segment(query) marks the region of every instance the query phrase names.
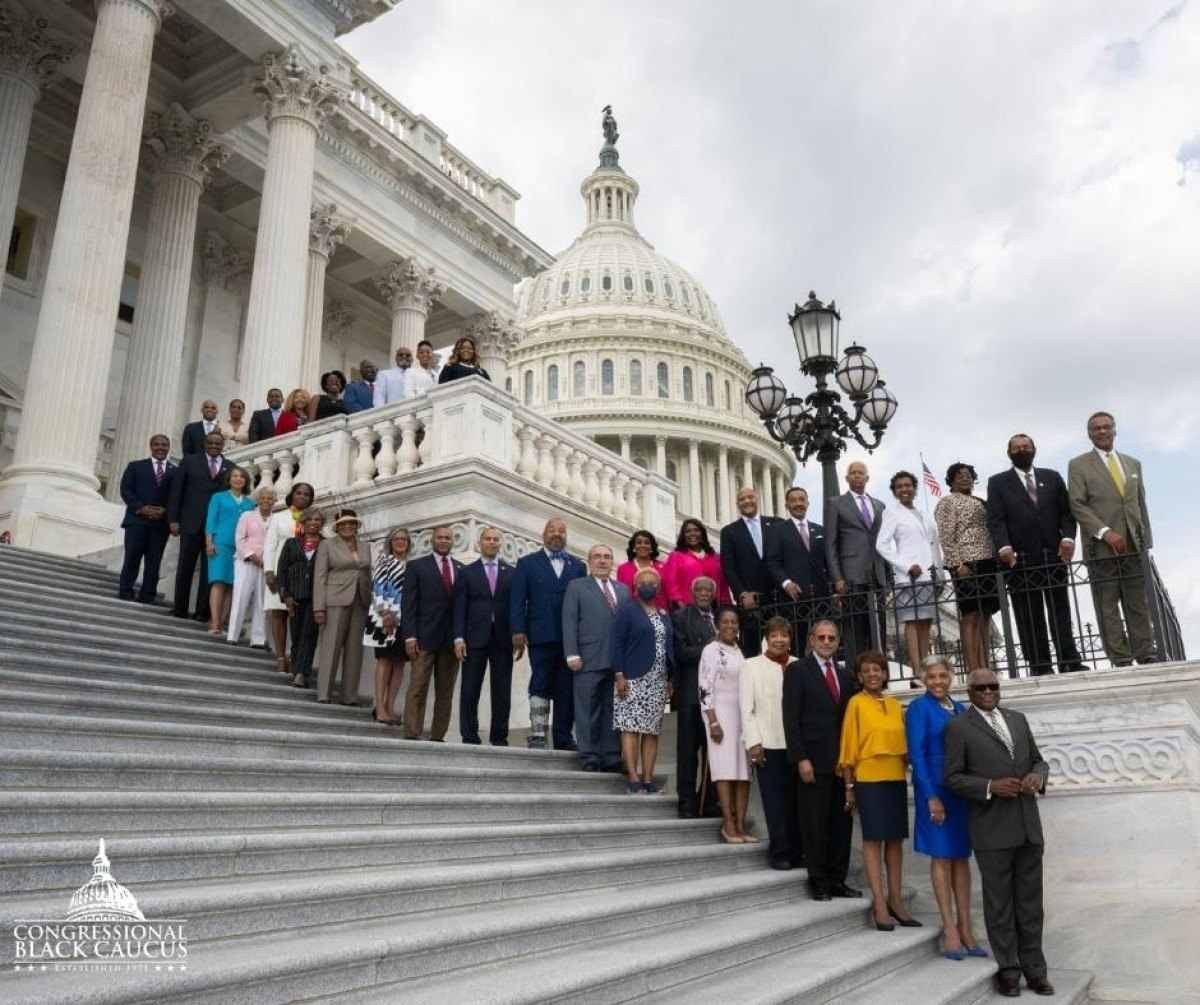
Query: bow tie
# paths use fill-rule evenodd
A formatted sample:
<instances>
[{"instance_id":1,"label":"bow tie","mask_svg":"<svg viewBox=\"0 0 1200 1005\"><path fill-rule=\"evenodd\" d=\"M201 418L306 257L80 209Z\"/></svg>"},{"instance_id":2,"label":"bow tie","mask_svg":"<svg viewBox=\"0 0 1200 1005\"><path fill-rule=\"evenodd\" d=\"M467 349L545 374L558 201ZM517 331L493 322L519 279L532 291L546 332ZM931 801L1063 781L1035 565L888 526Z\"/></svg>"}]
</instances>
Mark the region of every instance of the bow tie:
<instances>
[{"instance_id":1,"label":"bow tie","mask_svg":"<svg viewBox=\"0 0 1200 1005\"><path fill-rule=\"evenodd\" d=\"M567 558L567 553L563 550L553 550L549 553L551 560L563 561L565 562Z\"/></svg>"}]
</instances>

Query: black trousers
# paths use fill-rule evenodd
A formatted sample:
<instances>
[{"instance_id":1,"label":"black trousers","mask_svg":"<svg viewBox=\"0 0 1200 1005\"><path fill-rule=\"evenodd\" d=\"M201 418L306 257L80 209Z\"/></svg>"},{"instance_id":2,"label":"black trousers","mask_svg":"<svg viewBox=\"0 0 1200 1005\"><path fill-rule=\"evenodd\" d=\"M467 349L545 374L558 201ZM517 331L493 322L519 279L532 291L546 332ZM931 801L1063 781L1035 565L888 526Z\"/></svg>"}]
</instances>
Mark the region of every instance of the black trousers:
<instances>
[{"instance_id":1,"label":"black trousers","mask_svg":"<svg viewBox=\"0 0 1200 1005\"><path fill-rule=\"evenodd\" d=\"M480 743L478 710L485 674L489 677L491 712L489 740L493 745L507 743L509 726L513 661L511 640L493 637L488 646L469 648L462 664L460 699L460 733L464 743Z\"/></svg>"},{"instance_id":2,"label":"black trousers","mask_svg":"<svg viewBox=\"0 0 1200 1005\"><path fill-rule=\"evenodd\" d=\"M800 831L797 788L800 783L796 769L790 764L786 749L764 749L765 763L756 769L762 803L769 835L768 855L772 862L787 862L799 866L803 858L803 842Z\"/></svg>"},{"instance_id":3,"label":"black trousers","mask_svg":"<svg viewBox=\"0 0 1200 1005\"><path fill-rule=\"evenodd\" d=\"M304 675L308 688L315 688L316 682L313 672L313 662L319 640L320 628L312 617L312 600L296 600L295 609L295 616L290 619L290 630L292 645L290 661L292 673Z\"/></svg>"},{"instance_id":4,"label":"black trousers","mask_svg":"<svg viewBox=\"0 0 1200 1005\"><path fill-rule=\"evenodd\" d=\"M852 825L852 818L845 810L845 792L842 779L834 774L817 772L813 783L809 784L797 779L797 797L804 854L810 882L814 890L829 889L845 882L849 866Z\"/></svg>"},{"instance_id":5,"label":"black trousers","mask_svg":"<svg viewBox=\"0 0 1200 1005\"><path fill-rule=\"evenodd\" d=\"M164 521L152 525L132 524L125 528L125 555L119 582L119 596L126 597L133 593L134 584L141 566L141 583L140 596L143 600L152 601L156 598L161 560L170 533Z\"/></svg>"},{"instance_id":6,"label":"black trousers","mask_svg":"<svg viewBox=\"0 0 1200 1005\"><path fill-rule=\"evenodd\" d=\"M198 620L207 620L209 616L209 596L207 568L206 536L203 531L197 533L181 533L179 537L179 553L175 584L175 591L173 611L180 616L186 616L188 612L191 586L197 563L199 561L200 575L196 601L195 615Z\"/></svg>"},{"instance_id":7,"label":"black trousers","mask_svg":"<svg viewBox=\"0 0 1200 1005\"><path fill-rule=\"evenodd\" d=\"M881 640L885 632L885 610L883 604L883 590L868 584L849 584L846 595L842 598L843 611L841 627L846 667L853 673L857 656L861 652L877 648L872 635L872 621L878 630Z\"/></svg>"},{"instance_id":8,"label":"black trousers","mask_svg":"<svg viewBox=\"0 0 1200 1005\"><path fill-rule=\"evenodd\" d=\"M1026 978L1046 977L1047 965L1042 949L1043 913L1042 877L1043 846L1027 843L1014 848L983 851L976 849L975 854L981 877L985 922L989 943L1001 975L1015 976L1022 972Z\"/></svg>"},{"instance_id":9,"label":"black trousers","mask_svg":"<svg viewBox=\"0 0 1200 1005\"><path fill-rule=\"evenodd\" d=\"M1060 663L1080 661L1073 633L1069 595L1066 583L1066 567L1023 571L1018 565L1007 578L1013 614L1022 649L1033 675L1052 672L1051 640ZM1049 631L1047 621L1047 611L1049 615Z\"/></svg>"},{"instance_id":10,"label":"black trousers","mask_svg":"<svg viewBox=\"0 0 1200 1005\"><path fill-rule=\"evenodd\" d=\"M740 647L743 655L747 658L757 657L762 654L761 641L762 618L760 609L746 610L740 606L737 608L739 620Z\"/></svg>"},{"instance_id":11,"label":"black trousers","mask_svg":"<svg viewBox=\"0 0 1200 1005\"><path fill-rule=\"evenodd\" d=\"M699 789L698 780L703 774L702 770L707 749L705 724L700 706L696 703L679 706L676 712L677 722L677 737L676 766L678 807L685 812L697 812L699 805ZM718 805L715 783L710 779L704 801L706 809Z\"/></svg>"}]
</instances>

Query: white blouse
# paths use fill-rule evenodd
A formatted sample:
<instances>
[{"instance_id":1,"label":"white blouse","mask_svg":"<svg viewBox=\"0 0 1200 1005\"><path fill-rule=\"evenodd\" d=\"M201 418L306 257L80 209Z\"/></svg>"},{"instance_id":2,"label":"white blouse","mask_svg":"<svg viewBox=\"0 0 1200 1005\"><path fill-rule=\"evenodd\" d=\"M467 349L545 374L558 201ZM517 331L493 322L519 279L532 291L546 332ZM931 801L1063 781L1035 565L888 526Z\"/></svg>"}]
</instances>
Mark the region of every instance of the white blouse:
<instances>
[{"instance_id":1,"label":"white blouse","mask_svg":"<svg viewBox=\"0 0 1200 1005\"><path fill-rule=\"evenodd\" d=\"M930 567L942 567L943 559L936 525L932 517L926 517L914 508L897 505L884 508L877 543L877 551L892 567L901 583L909 582L909 569L914 565L919 565L923 571L917 580L930 581Z\"/></svg>"}]
</instances>

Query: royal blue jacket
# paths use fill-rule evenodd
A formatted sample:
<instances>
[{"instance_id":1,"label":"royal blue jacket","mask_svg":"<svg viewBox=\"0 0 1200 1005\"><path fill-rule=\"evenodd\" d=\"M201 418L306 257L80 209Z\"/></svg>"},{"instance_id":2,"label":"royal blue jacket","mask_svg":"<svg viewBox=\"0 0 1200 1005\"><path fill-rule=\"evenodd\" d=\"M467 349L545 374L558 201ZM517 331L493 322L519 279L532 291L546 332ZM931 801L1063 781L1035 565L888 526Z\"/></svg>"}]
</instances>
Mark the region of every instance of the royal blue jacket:
<instances>
[{"instance_id":1,"label":"royal blue jacket","mask_svg":"<svg viewBox=\"0 0 1200 1005\"><path fill-rule=\"evenodd\" d=\"M535 551L518 559L510 588L510 627L513 634L525 634L531 645L553 644L562 642L562 614L563 600L568 583L587 574L585 563L570 555L566 557L561 576L555 576L553 567L544 548Z\"/></svg>"}]
</instances>

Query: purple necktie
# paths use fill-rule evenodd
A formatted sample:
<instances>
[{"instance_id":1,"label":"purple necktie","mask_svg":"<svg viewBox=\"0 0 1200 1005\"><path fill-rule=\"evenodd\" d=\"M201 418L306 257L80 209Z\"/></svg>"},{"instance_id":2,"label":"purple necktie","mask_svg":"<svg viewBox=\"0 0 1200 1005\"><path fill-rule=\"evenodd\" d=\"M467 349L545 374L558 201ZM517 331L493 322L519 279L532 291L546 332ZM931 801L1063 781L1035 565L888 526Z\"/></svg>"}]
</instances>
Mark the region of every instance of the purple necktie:
<instances>
[{"instance_id":1,"label":"purple necktie","mask_svg":"<svg viewBox=\"0 0 1200 1005\"><path fill-rule=\"evenodd\" d=\"M494 563L486 563L485 568L488 581L491 593L494 595L496 591L497 579L497 571Z\"/></svg>"},{"instance_id":2,"label":"purple necktie","mask_svg":"<svg viewBox=\"0 0 1200 1005\"><path fill-rule=\"evenodd\" d=\"M865 496L861 496L859 500L860 509L863 521L866 528L870 529L874 522L874 518Z\"/></svg>"},{"instance_id":3,"label":"purple necktie","mask_svg":"<svg viewBox=\"0 0 1200 1005\"><path fill-rule=\"evenodd\" d=\"M216 478L219 472L220 466L220 462L214 458L210 458L209 462L210 472L210 478Z\"/></svg>"},{"instance_id":4,"label":"purple necktie","mask_svg":"<svg viewBox=\"0 0 1200 1005\"><path fill-rule=\"evenodd\" d=\"M164 474L161 462L155 461L155 473L156 485L161 486L164 476Z\"/></svg>"}]
</instances>

